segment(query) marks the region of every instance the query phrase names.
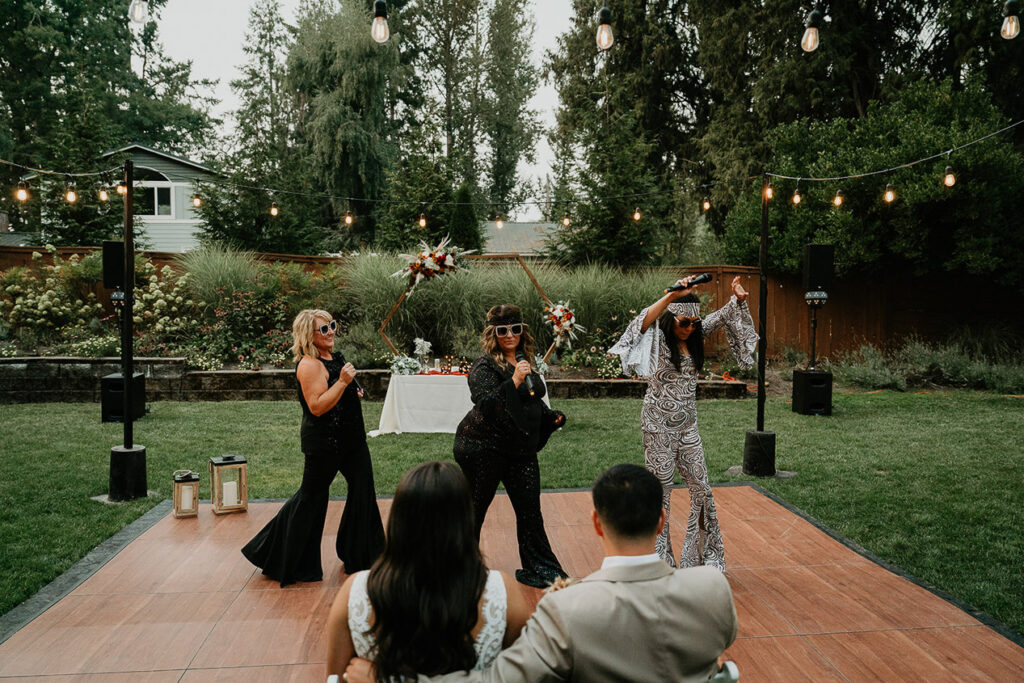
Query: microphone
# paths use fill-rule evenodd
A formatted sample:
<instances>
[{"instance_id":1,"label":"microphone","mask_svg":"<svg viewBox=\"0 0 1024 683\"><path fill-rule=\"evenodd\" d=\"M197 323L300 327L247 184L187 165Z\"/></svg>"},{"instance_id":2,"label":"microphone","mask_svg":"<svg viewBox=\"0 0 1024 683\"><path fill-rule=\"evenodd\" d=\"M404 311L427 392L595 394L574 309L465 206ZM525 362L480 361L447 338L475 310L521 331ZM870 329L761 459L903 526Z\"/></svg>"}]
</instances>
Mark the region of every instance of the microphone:
<instances>
[{"instance_id":1,"label":"microphone","mask_svg":"<svg viewBox=\"0 0 1024 683\"><path fill-rule=\"evenodd\" d=\"M676 291L680 291L686 288L712 281L713 277L710 273L704 273L695 277L690 281L688 286L677 284L675 284L664 290L667 293Z\"/></svg>"},{"instance_id":2,"label":"microphone","mask_svg":"<svg viewBox=\"0 0 1024 683\"><path fill-rule=\"evenodd\" d=\"M364 396L366 396L366 391L361 385L356 377L353 377L352 384L356 387L357 391L361 393Z\"/></svg>"},{"instance_id":3,"label":"microphone","mask_svg":"<svg viewBox=\"0 0 1024 683\"><path fill-rule=\"evenodd\" d=\"M535 396L535 390L533 385L531 373L525 376L525 383L530 396ZM524 354L521 350L517 350L516 355L516 361L523 361L527 360Z\"/></svg>"}]
</instances>

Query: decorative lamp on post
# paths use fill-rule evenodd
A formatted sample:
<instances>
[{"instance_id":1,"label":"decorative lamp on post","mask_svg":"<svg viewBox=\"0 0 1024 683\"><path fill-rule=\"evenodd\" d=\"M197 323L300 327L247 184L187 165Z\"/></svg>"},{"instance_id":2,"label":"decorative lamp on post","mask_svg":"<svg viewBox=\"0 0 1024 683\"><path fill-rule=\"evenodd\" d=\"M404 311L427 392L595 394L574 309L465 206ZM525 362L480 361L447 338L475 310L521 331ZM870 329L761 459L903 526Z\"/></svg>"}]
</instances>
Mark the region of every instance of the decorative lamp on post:
<instances>
[{"instance_id":1,"label":"decorative lamp on post","mask_svg":"<svg viewBox=\"0 0 1024 683\"><path fill-rule=\"evenodd\" d=\"M199 483L200 477L198 473L187 470L179 470L174 472L173 479L173 516L177 518L194 517L198 515L199 490Z\"/></svg>"},{"instance_id":2,"label":"decorative lamp on post","mask_svg":"<svg viewBox=\"0 0 1024 683\"><path fill-rule=\"evenodd\" d=\"M209 459L209 468L211 480L211 495L212 509L215 514L222 514L247 510L248 497L247 492L247 461L245 457L237 455L225 455Z\"/></svg>"}]
</instances>

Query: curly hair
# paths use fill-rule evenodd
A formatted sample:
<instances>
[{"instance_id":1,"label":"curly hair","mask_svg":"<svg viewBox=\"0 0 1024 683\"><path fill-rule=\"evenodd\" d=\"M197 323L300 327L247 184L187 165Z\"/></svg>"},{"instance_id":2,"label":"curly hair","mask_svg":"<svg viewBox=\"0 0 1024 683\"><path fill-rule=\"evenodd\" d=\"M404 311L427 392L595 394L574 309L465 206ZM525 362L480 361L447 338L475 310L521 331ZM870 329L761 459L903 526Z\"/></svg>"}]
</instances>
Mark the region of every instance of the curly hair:
<instances>
[{"instance_id":1,"label":"curly hair","mask_svg":"<svg viewBox=\"0 0 1024 683\"><path fill-rule=\"evenodd\" d=\"M314 336L316 332L316 318L321 318L332 321L333 317L329 312L319 309L306 309L299 312L294 319L292 327L293 335L293 343L291 350L293 357L293 362L297 364L305 355L316 359L319 354L314 345Z\"/></svg>"},{"instance_id":2,"label":"curly hair","mask_svg":"<svg viewBox=\"0 0 1024 683\"><path fill-rule=\"evenodd\" d=\"M511 368L513 364L508 363L498 341L495 329L496 325L507 324L514 322L520 322L523 326L523 331L516 350L518 354L521 350L533 369L534 365L534 340L529 331L528 325L522 322L522 315L519 307L509 304L493 306L486 314L487 325L484 329L481 338L481 345L485 353L493 359L501 368Z\"/></svg>"}]
</instances>

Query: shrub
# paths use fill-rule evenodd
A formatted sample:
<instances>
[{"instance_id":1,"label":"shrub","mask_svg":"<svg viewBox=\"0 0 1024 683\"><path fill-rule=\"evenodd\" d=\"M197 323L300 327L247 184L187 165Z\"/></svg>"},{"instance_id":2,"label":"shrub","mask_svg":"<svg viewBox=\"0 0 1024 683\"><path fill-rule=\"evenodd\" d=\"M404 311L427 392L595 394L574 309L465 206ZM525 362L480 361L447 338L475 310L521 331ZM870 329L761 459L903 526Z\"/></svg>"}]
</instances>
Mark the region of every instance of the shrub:
<instances>
[{"instance_id":1,"label":"shrub","mask_svg":"<svg viewBox=\"0 0 1024 683\"><path fill-rule=\"evenodd\" d=\"M862 345L857 351L846 354L835 364L835 370L837 377L841 382L871 389L895 389L901 391L905 390L907 386L905 377L889 368L885 358L881 351L871 345Z\"/></svg>"},{"instance_id":2,"label":"shrub","mask_svg":"<svg viewBox=\"0 0 1024 683\"><path fill-rule=\"evenodd\" d=\"M249 283L255 280L259 269L259 264L253 252L233 250L217 244L210 244L184 253L174 259L177 270L190 274L189 286L192 299L200 302L211 303L217 302L222 292L244 291Z\"/></svg>"}]
</instances>

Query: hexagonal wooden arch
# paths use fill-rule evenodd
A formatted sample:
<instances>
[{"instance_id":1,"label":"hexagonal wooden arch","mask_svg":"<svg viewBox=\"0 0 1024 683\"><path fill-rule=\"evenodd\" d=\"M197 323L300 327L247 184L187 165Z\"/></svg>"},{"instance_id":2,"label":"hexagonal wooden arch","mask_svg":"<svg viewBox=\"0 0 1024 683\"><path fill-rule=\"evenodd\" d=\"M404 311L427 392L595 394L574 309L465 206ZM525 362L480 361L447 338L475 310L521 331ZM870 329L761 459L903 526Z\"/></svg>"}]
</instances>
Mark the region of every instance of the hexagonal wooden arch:
<instances>
[{"instance_id":1,"label":"hexagonal wooden arch","mask_svg":"<svg viewBox=\"0 0 1024 683\"><path fill-rule=\"evenodd\" d=\"M465 259L482 260L514 259L519 263L547 305L552 307L552 303L519 253L497 253L495 254L477 254L464 256ZM391 341L384 331L395 313L408 296L409 290L405 289L396 303L389 312L380 326L378 332L394 355L400 355ZM543 360L547 361L556 348L556 343L553 342L544 355Z\"/></svg>"}]
</instances>

